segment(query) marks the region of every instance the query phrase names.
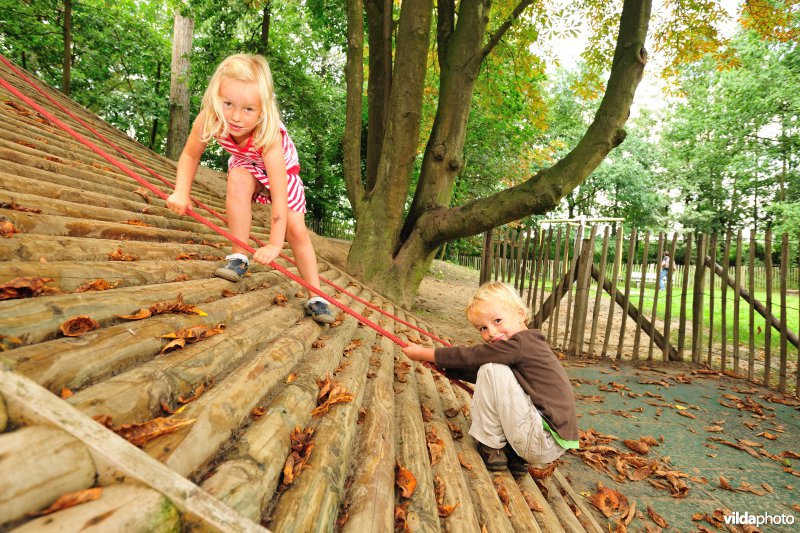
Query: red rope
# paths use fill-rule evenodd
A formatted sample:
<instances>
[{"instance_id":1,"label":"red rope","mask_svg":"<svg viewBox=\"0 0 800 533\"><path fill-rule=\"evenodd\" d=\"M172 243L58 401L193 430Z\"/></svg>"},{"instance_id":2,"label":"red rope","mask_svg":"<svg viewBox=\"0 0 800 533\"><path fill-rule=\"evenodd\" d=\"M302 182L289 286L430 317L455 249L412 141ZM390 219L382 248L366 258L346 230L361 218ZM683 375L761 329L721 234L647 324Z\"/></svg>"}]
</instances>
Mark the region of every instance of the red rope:
<instances>
[{"instance_id":1,"label":"red rope","mask_svg":"<svg viewBox=\"0 0 800 533\"><path fill-rule=\"evenodd\" d=\"M95 153L165 201L167 198L166 194L90 141L31 99L23 94L0 76L0 85ZM293 281L298 283L314 294L324 298L343 311L392 341L401 347L409 346L406 342L334 298L331 298L320 290L273 261L268 264ZM25 81L56 106L133 162L170 187L171 183L147 167L109 140L84 121L76 116L58 103L37 86L2 55L0 59ZM449 347L447 342L411 324L356 296L328 280L324 280L328 285L367 306ZM186 213L196 220L250 253L254 253L255 249L207 219L191 210ZM196 204L224 221L224 217L196 200L192 199ZM448 378L452 382L470 393L471 389L459 380ZM444 373L433 365L426 365L444 375ZM281 254L281 257L296 265L293 260ZM258 244L264 244L252 237Z\"/></svg>"}]
</instances>

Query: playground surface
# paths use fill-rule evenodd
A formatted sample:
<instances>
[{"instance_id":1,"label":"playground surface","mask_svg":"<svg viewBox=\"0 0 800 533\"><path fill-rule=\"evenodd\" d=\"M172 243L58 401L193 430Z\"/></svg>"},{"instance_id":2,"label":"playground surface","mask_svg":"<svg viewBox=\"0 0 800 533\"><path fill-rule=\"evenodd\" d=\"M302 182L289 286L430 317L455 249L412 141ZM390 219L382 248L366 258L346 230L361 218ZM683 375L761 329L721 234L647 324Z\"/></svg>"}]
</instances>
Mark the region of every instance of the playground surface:
<instances>
[{"instance_id":1,"label":"playground surface","mask_svg":"<svg viewBox=\"0 0 800 533\"><path fill-rule=\"evenodd\" d=\"M759 525L760 531L798 531L800 519L800 401L739 379L689 365L652 362L620 362L610 359L569 359L563 361L576 393L580 429L592 437L585 442L591 451L566 455L560 467L574 489L588 501L598 490L598 483L623 495L628 503L606 517L597 510L596 519L613 532L627 509L631 516L627 528L631 531L671 531L714 530L753 531L754 525L734 527L724 524L724 513L745 522L765 519L780 523ZM481 342L479 337L466 321L462 311L477 282L477 271L437 261L422 285L414 310L443 333L463 343ZM623 441L655 442L644 455L637 454ZM658 526L648 507L667 524Z\"/></svg>"}]
</instances>

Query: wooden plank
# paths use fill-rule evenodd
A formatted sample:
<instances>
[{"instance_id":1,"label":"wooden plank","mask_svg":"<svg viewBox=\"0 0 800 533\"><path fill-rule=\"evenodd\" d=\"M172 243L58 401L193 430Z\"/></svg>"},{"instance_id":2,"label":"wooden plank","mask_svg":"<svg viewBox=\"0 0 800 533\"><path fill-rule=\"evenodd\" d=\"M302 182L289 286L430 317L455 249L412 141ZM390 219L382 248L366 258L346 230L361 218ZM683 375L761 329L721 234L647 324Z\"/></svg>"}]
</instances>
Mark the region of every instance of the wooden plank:
<instances>
[{"instance_id":1,"label":"wooden plank","mask_svg":"<svg viewBox=\"0 0 800 533\"><path fill-rule=\"evenodd\" d=\"M514 286L519 292L521 296L524 284L524 277L521 276L521 270L526 258L524 251L524 241L527 232L521 227L517 232L517 238L514 247L515 251L514 258Z\"/></svg>"},{"instance_id":2,"label":"wooden plank","mask_svg":"<svg viewBox=\"0 0 800 533\"><path fill-rule=\"evenodd\" d=\"M588 355L593 358L595 354L594 348L599 321L600 308L603 292L602 288L605 278L606 267L610 227L605 225L600 262L598 269L599 275L597 282L592 318L592 323L588 351ZM610 304L613 306L613 302Z\"/></svg>"},{"instance_id":3,"label":"wooden plank","mask_svg":"<svg viewBox=\"0 0 800 533\"><path fill-rule=\"evenodd\" d=\"M742 284L742 231L740 228L736 233L736 263L734 275L733 298L733 372L738 375L741 370L740 363L741 343L739 339L739 333L741 328L739 322L741 306Z\"/></svg>"},{"instance_id":4,"label":"wooden plank","mask_svg":"<svg viewBox=\"0 0 800 533\"><path fill-rule=\"evenodd\" d=\"M630 303L631 273L633 269L634 259L634 254L637 241L637 229L633 228L629 236L628 258L627 260L625 282L623 296L622 312L620 329L619 333L616 357L618 361L622 359L622 353L625 337L625 333Z\"/></svg>"},{"instance_id":5,"label":"wooden plank","mask_svg":"<svg viewBox=\"0 0 800 533\"><path fill-rule=\"evenodd\" d=\"M781 312L780 325L780 355L779 378L778 390L785 393L787 385L787 368L788 346L787 306L788 274L789 240L789 233L783 233L782 238L780 268L780 280L779 284L780 290L780 308Z\"/></svg>"},{"instance_id":6,"label":"wooden plank","mask_svg":"<svg viewBox=\"0 0 800 533\"><path fill-rule=\"evenodd\" d=\"M526 245L526 259L530 256L530 268L526 273L525 266L527 262L523 264L523 279L527 273L528 277L527 297L524 300L529 308L531 308L531 301L536 301L536 291L534 285L535 281L538 282L537 259L542 242L539 228L533 228L530 234L528 243L532 249ZM531 309L531 317L533 310Z\"/></svg>"},{"instance_id":7,"label":"wooden plank","mask_svg":"<svg viewBox=\"0 0 800 533\"><path fill-rule=\"evenodd\" d=\"M720 326L721 330L721 355L720 370L724 373L727 369L727 337L728 333L727 314L727 297L728 283L723 280L721 287L721 322ZM732 234L729 230L726 234L723 252L723 270L726 275L729 275L730 261L730 250L732 238Z\"/></svg>"},{"instance_id":8,"label":"wooden plank","mask_svg":"<svg viewBox=\"0 0 800 533\"><path fill-rule=\"evenodd\" d=\"M643 246L641 274L639 288L639 293L638 308L643 310L646 284L645 282L647 274L649 259L649 243L651 235L650 230L647 230L645 236ZM635 361L639 360L639 351L642 331L641 326L641 320L637 320L636 325L636 329L634 337L634 344L632 352L632 360Z\"/></svg>"},{"instance_id":9,"label":"wooden plank","mask_svg":"<svg viewBox=\"0 0 800 533\"><path fill-rule=\"evenodd\" d=\"M481 257L480 278L480 284L482 284L489 280L491 276L492 260L493 230L489 230L484 233L484 240Z\"/></svg>"},{"instance_id":10,"label":"wooden plank","mask_svg":"<svg viewBox=\"0 0 800 533\"><path fill-rule=\"evenodd\" d=\"M683 353L685 348L686 330L686 324L687 320L686 311L688 286L689 272L689 266L691 262L692 244L692 233L686 234L686 242L684 254L684 269L682 279L682 284L680 304L679 329L677 352L678 361L683 361Z\"/></svg>"},{"instance_id":11,"label":"wooden plank","mask_svg":"<svg viewBox=\"0 0 800 533\"><path fill-rule=\"evenodd\" d=\"M611 288L610 294L611 296L611 303L609 308L601 357L607 357L609 343L613 320L616 308L615 303L616 302L618 278L620 266L623 235L623 230L621 226L617 228L615 238L615 248L614 263L612 271L612 275L610 284Z\"/></svg>"},{"instance_id":12,"label":"wooden plank","mask_svg":"<svg viewBox=\"0 0 800 533\"><path fill-rule=\"evenodd\" d=\"M709 313L708 336L708 348L706 361L709 368L713 368L713 354L715 318L714 314L715 308L715 289L716 281L713 269L710 269L709 280ZM709 252L712 264L716 265L717 243L717 234L712 234L710 239Z\"/></svg>"},{"instance_id":13,"label":"wooden plank","mask_svg":"<svg viewBox=\"0 0 800 533\"><path fill-rule=\"evenodd\" d=\"M533 229L526 229L525 234L525 241L521 256L520 266L518 270L519 274L519 292L520 298L524 298L525 281L528 263L531 252L530 248L532 239ZM528 294L530 297L530 283L528 286ZM532 271L532 264L531 269Z\"/></svg>"},{"instance_id":14,"label":"wooden plank","mask_svg":"<svg viewBox=\"0 0 800 533\"><path fill-rule=\"evenodd\" d=\"M658 314L658 301L660 293L660 280L655 283L651 315L651 320L654 326L656 325ZM659 278L660 278L661 263L663 259L665 240L665 234L659 232L657 250L657 256L658 266L657 270ZM654 353L654 339L651 337L648 344L648 361L652 361Z\"/></svg>"},{"instance_id":15,"label":"wooden plank","mask_svg":"<svg viewBox=\"0 0 800 533\"><path fill-rule=\"evenodd\" d=\"M561 275L560 261L561 257L561 250L562 228L559 227L556 239L556 243L553 257L551 290L547 300L560 301L560 296L557 292L558 282ZM552 347L555 343L555 339L557 336L557 318L552 318L556 313L551 313L551 318L548 324L548 342ZM554 329L556 329L556 335L552 334ZM544 311L544 304L541 309ZM542 318L542 323L546 319Z\"/></svg>"},{"instance_id":16,"label":"wooden plank","mask_svg":"<svg viewBox=\"0 0 800 533\"><path fill-rule=\"evenodd\" d=\"M706 249L706 243L707 237L703 234L699 234L698 239L694 280L692 311L692 361L695 363L700 363L704 320L703 314L704 308L704 295L705 271L703 258L705 257Z\"/></svg>"},{"instance_id":17,"label":"wooden plank","mask_svg":"<svg viewBox=\"0 0 800 533\"><path fill-rule=\"evenodd\" d=\"M675 256L677 245L678 232L673 234L670 246L670 260L669 269L666 286L664 324L664 331L665 345L662 351L662 361L669 361L669 352L668 348L671 344L670 337L671 329L672 311L673 275L675 268Z\"/></svg>"},{"instance_id":18,"label":"wooden plank","mask_svg":"<svg viewBox=\"0 0 800 533\"><path fill-rule=\"evenodd\" d=\"M542 480L537 480L537 483L546 488L548 498L554 511L567 531L578 533L584 531L584 529L558 489L553 482L552 475Z\"/></svg>"},{"instance_id":19,"label":"wooden plank","mask_svg":"<svg viewBox=\"0 0 800 533\"><path fill-rule=\"evenodd\" d=\"M752 299L749 305L749 327L748 350L748 379L753 380L755 379L755 321L755 303ZM755 275L754 270L756 246L756 240L755 233L751 231L750 238L748 274L748 286L752 294L755 294ZM738 302L740 294L737 291L735 302Z\"/></svg>"},{"instance_id":20,"label":"wooden plank","mask_svg":"<svg viewBox=\"0 0 800 533\"><path fill-rule=\"evenodd\" d=\"M584 239L583 246L580 256L580 265L577 275L577 281L574 318L570 350L577 355L583 352L584 339L588 315L589 293L591 286L591 265L593 261L594 253L594 245L597 229L595 224L591 230L589 239Z\"/></svg>"},{"instance_id":21,"label":"wooden plank","mask_svg":"<svg viewBox=\"0 0 800 533\"><path fill-rule=\"evenodd\" d=\"M773 274L772 251L772 235L769 229L765 232L764 253L764 259L766 274L766 309L768 316L772 316L772 296ZM771 385L771 378L772 350L771 346L772 334L772 329L767 321L764 328L764 374L763 383L768 389Z\"/></svg>"},{"instance_id":22,"label":"wooden plank","mask_svg":"<svg viewBox=\"0 0 800 533\"><path fill-rule=\"evenodd\" d=\"M574 280L577 274L578 259L581 253L581 249L584 231L583 226L579 226L576 231L574 244L572 248L572 259L570 263L570 277ZM573 282L567 288L567 308L566 312L564 334L562 344L563 347L568 346L568 340L570 336L573 293Z\"/></svg>"},{"instance_id":23,"label":"wooden plank","mask_svg":"<svg viewBox=\"0 0 800 533\"><path fill-rule=\"evenodd\" d=\"M163 494L184 514L184 521L212 531L229 532L266 531L263 527L242 517L191 482L75 409L30 380L0 365L0 390L9 406L9 410L15 423L21 425L46 424L59 428L80 441L89 449L98 470L98 481L101 485L115 482L121 479L134 480Z\"/></svg>"},{"instance_id":24,"label":"wooden plank","mask_svg":"<svg viewBox=\"0 0 800 533\"><path fill-rule=\"evenodd\" d=\"M541 281L540 301L539 308L540 308L544 305L545 297L545 286L551 274L550 270L553 268L553 264L550 259L551 255L551 245L553 241L553 229L552 226L548 229L548 234L544 256L544 260ZM539 327L541 327L540 323ZM551 289L552 291L552 284Z\"/></svg>"},{"instance_id":25,"label":"wooden plank","mask_svg":"<svg viewBox=\"0 0 800 533\"><path fill-rule=\"evenodd\" d=\"M554 288L556 296L555 301L556 305L553 309L553 313L551 321L554 327L553 340L553 344L557 345L558 341L560 324L560 313L561 307L560 303L566 288L561 283ZM568 274L570 270L569 265L571 234L571 227L567 225L563 243L563 256L561 261L561 265L559 269L559 276Z\"/></svg>"}]
</instances>

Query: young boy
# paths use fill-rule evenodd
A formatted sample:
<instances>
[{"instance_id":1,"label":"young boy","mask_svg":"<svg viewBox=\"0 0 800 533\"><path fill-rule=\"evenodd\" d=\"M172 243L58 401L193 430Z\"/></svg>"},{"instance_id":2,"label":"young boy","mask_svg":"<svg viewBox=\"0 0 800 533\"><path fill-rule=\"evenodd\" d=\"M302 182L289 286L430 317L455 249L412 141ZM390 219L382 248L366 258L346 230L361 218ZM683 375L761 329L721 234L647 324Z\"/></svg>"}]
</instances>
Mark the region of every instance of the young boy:
<instances>
[{"instance_id":1,"label":"young boy","mask_svg":"<svg viewBox=\"0 0 800 533\"><path fill-rule=\"evenodd\" d=\"M476 383L471 408L472 424L469 432L479 443L479 451L489 470L501 470L507 466L514 472L526 472L527 464L539 468L554 461L567 449L578 448L578 430L574 397L568 377L540 331L526 328L527 309L513 288L503 283L490 282L479 287L466 308L467 319L477 328L486 344L471 347L427 348L412 343L402 351L413 360L434 362L449 375Z\"/></svg>"}]
</instances>

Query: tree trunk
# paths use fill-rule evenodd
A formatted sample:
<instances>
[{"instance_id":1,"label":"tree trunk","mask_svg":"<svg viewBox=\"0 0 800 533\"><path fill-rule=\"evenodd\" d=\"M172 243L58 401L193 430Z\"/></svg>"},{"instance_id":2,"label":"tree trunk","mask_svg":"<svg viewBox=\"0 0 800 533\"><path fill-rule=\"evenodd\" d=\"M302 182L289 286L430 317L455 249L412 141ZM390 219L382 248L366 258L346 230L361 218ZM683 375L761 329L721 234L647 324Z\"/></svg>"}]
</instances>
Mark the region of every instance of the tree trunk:
<instances>
[{"instance_id":1,"label":"tree trunk","mask_svg":"<svg viewBox=\"0 0 800 533\"><path fill-rule=\"evenodd\" d=\"M644 47L651 7L651 1L626 0L623 7L615 53L605 95L592 123L575 148L552 167L542 170L520 185L462 206L449 208L455 176L463 167L462 154L473 89L482 62L531 1L522 0L495 32L484 39L489 13L489 3L481 0L463 0L456 15L454 2L438 2L437 47L440 71L439 103L430 137L425 150L415 195L406 220L402 220L418 145L419 120L428 46L431 2L425 0L405 1L401 7L392 80L403 80L392 84L386 126L374 188L367 190L355 174L355 165L346 168L345 178L357 218L357 231L348 259L348 270L404 306L409 306L438 247L445 241L473 235L532 214L543 214L554 208L562 198L576 188L625 137L624 125L647 58ZM359 88L354 71L348 71L348 94ZM345 138L357 143L354 120L347 125ZM348 59L355 43L350 39ZM369 128L373 128L373 117L370 113Z\"/></svg>"},{"instance_id":2,"label":"tree trunk","mask_svg":"<svg viewBox=\"0 0 800 533\"><path fill-rule=\"evenodd\" d=\"M190 103L188 86L190 69L190 57L192 44L194 20L190 17L184 17L178 8L174 13L173 41L171 75L169 114L169 123L166 156L174 161L178 159L189 135L190 127Z\"/></svg>"},{"instance_id":3,"label":"tree trunk","mask_svg":"<svg viewBox=\"0 0 800 533\"><path fill-rule=\"evenodd\" d=\"M264 5L262 15L260 39L257 45L257 50L259 54L266 56L268 51L271 16L271 1L267 1Z\"/></svg>"},{"instance_id":4,"label":"tree trunk","mask_svg":"<svg viewBox=\"0 0 800 533\"><path fill-rule=\"evenodd\" d=\"M66 96L70 96L71 78L72 39L72 0L64 0L64 14L63 37L63 43L64 47L63 51L62 72L62 91Z\"/></svg>"},{"instance_id":5,"label":"tree trunk","mask_svg":"<svg viewBox=\"0 0 800 533\"><path fill-rule=\"evenodd\" d=\"M389 98L392 86L392 42L393 4L392 0L366 0L369 48L368 112L369 124L367 133L366 168L366 185L367 191L371 191L375 185L383 143L389 106Z\"/></svg>"},{"instance_id":6,"label":"tree trunk","mask_svg":"<svg viewBox=\"0 0 800 533\"><path fill-rule=\"evenodd\" d=\"M159 119L157 114L155 114L152 123L151 131L148 148L151 150L155 150L155 144L157 136ZM162 62L159 60L157 64L155 94L160 97L160 91L162 75Z\"/></svg>"}]
</instances>

